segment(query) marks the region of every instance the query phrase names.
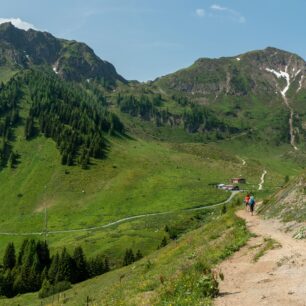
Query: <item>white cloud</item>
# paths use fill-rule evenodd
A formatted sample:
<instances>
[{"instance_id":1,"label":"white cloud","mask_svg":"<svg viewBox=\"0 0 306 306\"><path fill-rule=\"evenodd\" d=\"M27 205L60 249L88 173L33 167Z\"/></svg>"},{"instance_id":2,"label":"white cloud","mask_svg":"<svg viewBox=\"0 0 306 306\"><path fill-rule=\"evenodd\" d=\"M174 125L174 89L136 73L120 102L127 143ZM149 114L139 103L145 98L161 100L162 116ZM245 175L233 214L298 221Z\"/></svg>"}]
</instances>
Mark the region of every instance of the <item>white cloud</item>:
<instances>
[{"instance_id":1,"label":"white cloud","mask_svg":"<svg viewBox=\"0 0 306 306\"><path fill-rule=\"evenodd\" d=\"M223 7L219 5L215 4L213 6L212 4L210 8L213 10L223 11L228 10L226 7Z\"/></svg>"},{"instance_id":2,"label":"white cloud","mask_svg":"<svg viewBox=\"0 0 306 306\"><path fill-rule=\"evenodd\" d=\"M22 20L19 18L0 18L0 24L8 22L10 22L16 27L20 29L27 30L31 28L33 29L37 29L36 28L34 25Z\"/></svg>"},{"instance_id":3,"label":"white cloud","mask_svg":"<svg viewBox=\"0 0 306 306\"><path fill-rule=\"evenodd\" d=\"M227 15L226 16L226 17L236 22L243 23L247 22L246 21L245 17L243 16L237 11L230 8L224 7L217 4L214 4L210 6L210 8L212 11L219 12L219 13L222 12Z\"/></svg>"},{"instance_id":4,"label":"white cloud","mask_svg":"<svg viewBox=\"0 0 306 306\"><path fill-rule=\"evenodd\" d=\"M195 11L197 16L202 17L206 16L205 15L205 10L201 8L197 8L199 9L195 9L197 10Z\"/></svg>"}]
</instances>

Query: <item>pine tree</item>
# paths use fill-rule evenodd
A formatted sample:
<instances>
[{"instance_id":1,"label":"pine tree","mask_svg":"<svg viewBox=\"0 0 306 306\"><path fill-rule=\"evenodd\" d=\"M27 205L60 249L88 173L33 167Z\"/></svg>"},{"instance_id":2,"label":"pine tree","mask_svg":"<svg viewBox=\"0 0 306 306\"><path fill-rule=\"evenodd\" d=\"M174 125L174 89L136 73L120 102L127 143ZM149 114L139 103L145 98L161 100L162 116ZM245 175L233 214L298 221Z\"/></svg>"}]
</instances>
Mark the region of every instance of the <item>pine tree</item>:
<instances>
[{"instance_id":1,"label":"pine tree","mask_svg":"<svg viewBox=\"0 0 306 306\"><path fill-rule=\"evenodd\" d=\"M33 117L29 117L26 119L25 132L25 138L28 140L33 136L34 132L34 122Z\"/></svg>"},{"instance_id":2,"label":"pine tree","mask_svg":"<svg viewBox=\"0 0 306 306\"><path fill-rule=\"evenodd\" d=\"M38 257L40 263L42 267L49 267L50 265L51 260L50 259L50 253L48 245L46 241L43 242L39 241L37 243L36 250Z\"/></svg>"},{"instance_id":3,"label":"pine tree","mask_svg":"<svg viewBox=\"0 0 306 306\"><path fill-rule=\"evenodd\" d=\"M136 261L142 259L143 257L143 256L140 250L138 250L136 254L135 259Z\"/></svg>"},{"instance_id":4,"label":"pine tree","mask_svg":"<svg viewBox=\"0 0 306 306\"><path fill-rule=\"evenodd\" d=\"M135 260L135 259L132 249L127 249L125 253L124 259L123 261L123 265L126 266L134 262Z\"/></svg>"},{"instance_id":5,"label":"pine tree","mask_svg":"<svg viewBox=\"0 0 306 306\"><path fill-rule=\"evenodd\" d=\"M103 272L105 273L110 271L110 267L108 257L106 257L104 261L104 271Z\"/></svg>"},{"instance_id":6,"label":"pine tree","mask_svg":"<svg viewBox=\"0 0 306 306\"><path fill-rule=\"evenodd\" d=\"M13 286L14 278L11 270L7 270L5 274L4 273L3 286L2 290L4 291L4 295L7 297L13 297L14 295Z\"/></svg>"},{"instance_id":7,"label":"pine tree","mask_svg":"<svg viewBox=\"0 0 306 306\"><path fill-rule=\"evenodd\" d=\"M57 275L56 276L55 282L66 281L71 281L72 277L72 273L73 265L72 259L68 252L66 248L64 248L59 259Z\"/></svg>"},{"instance_id":8,"label":"pine tree","mask_svg":"<svg viewBox=\"0 0 306 306\"><path fill-rule=\"evenodd\" d=\"M163 237L162 241L160 245L160 248L165 247L168 243L167 239L164 235L164 239Z\"/></svg>"},{"instance_id":9,"label":"pine tree","mask_svg":"<svg viewBox=\"0 0 306 306\"><path fill-rule=\"evenodd\" d=\"M73 254L72 258L74 266L73 273L72 282L75 283L80 282L88 278L88 271L87 262L82 248L80 247L76 247Z\"/></svg>"},{"instance_id":10,"label":"pine tree","mask_svg":"<svg viewBox=\"0 0 306 306\"><path fill-rule=\"evenodd\" d=\"M48 270L47 266L45 266L41 274L40 278L40 282L43 283L44 280L47 279L48 279Z\"/></svg>"},{"instance_id":11,"label":"pine tree","mask_svg":"<svg viewBox=\"0 0 306 306\"><path fill-rule=\"evenodd\" d=\"M58 253L56 253L56 255L52 257L52 259L50 267L48 271L48 278L52 284L54 284L56 280L56 277L58 272L59 266L59 262L60 258Z\"/></svg>"},{"instance_id":12,"label":"pine tree","mask_svg":"<svg viewBox=\"0 0 306 306\"><path fill-rule=\"evenodd\" d=\"M3 273L2 272L1 270L0 275L0 296L4 296L5 294L4 290L4 286L5 282Z\"/></svg>"},{"instance_id":13,"label":"pine tree","mask_svg":"<svg viewBox=\"0 0 306 306\"><path fill-rule=\"evenodd\" d=\"M29 239L25 239L22 244L18 255L17 265L20 266L22 265L24 255L25 251L26 248L29 241L27 240Z\"/></svg>"},{"instance_id":14,"label":"pine tree","mask_svg":"<svg viewBox=\"0 0 306 306\"><path fill-rule=\"evenodd\" d=\"M13 243L9 243L6 248L3 259L3 266L4 270L11 269L13 269L16 263L16 261L15 248Z\"/></svg>"},{"instance_id":15,"label":"pine tree","mask_svg":"<svg viewBox=\"0 0 306 306\"><path fill-rule=\"evenodd\" d=\"M41 289L40 289L38 294L39 298L43 298L48 296L52 294L54 292L52 292L54 287L53 287L47 279L44 279L42 284Z\"/></svg>"},{"instance_id":16,"label":"pine tree","mask_svg":"<svg viewBox=\"0 0 306 306\"><path fill-rule=\"evenodd\" d=\"M10 168L14 168L15 165L17 160L17 155L13 152L11 152L9 158L9 166Z\"/></svg>"}]
</instances>

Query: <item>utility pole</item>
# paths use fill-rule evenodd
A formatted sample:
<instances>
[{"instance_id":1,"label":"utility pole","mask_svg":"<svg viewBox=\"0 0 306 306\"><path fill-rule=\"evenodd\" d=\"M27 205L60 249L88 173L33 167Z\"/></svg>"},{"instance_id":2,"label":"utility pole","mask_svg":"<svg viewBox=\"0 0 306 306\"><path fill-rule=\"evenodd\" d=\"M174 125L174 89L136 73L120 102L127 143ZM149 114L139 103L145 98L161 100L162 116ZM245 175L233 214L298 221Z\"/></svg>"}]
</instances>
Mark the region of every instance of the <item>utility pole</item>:
<instances>
[{"instance_id":1,"label":"utility pole","mask_svg":"<svg viewBox=\"0 0 306 306\"><path fill-rule=\"evenodd\" d=\"M46 197L46 193L44 196L45 200L44 201L44 228L43 230L45 243L47 242L47 238L48 226L48 216L47 212ZM44 188L45 190L45 194L46 192L46 186L47 188L46 184Z\"/></svg>"},{"instance_id":2,"label":"utility pole","mask_svg":"<svg viewBox=\"0 0 306 306\"><path fill-rule=\"evenodd\" d=\"M46 243L47 240L48 224L48 221L47 208L45 203L45 218L44 222L45 220L44 224L45 222L44 227L44 237Z\"/></svg>"}]
</instances>

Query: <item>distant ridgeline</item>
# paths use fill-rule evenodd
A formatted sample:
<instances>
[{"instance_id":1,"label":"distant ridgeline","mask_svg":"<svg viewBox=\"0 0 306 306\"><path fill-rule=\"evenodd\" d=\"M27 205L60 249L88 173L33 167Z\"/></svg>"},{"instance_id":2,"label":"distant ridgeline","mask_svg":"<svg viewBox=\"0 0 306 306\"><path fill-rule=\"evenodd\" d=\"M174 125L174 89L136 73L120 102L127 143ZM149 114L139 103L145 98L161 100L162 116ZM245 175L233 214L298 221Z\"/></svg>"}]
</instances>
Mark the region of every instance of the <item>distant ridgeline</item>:
<instances>
[{"instance_id":1,"label":"distant ridgeline","mask_svg":"<svg viewBox=\"0 0 306 306\"><path fill-rule=\"evenodd\" d=\"M33 69L24 71L17 74L5 84L0 84L0 133L1 141L0 154L2 167L8 164L13 168L18 157L18 153L14 151L14 131L17 126L24 126L24 138L29 141L41 133L55 141L61 154L61 161L63 165L81 164L82 168L87 168L90 162L90 158L102 158L106 156L107 143L103 134L124 133L123 125L117 116L105 109L105 98L101 95L91 95L78 84L64 81L51 72L38 71Z\"/></svg>"}]
</instances>

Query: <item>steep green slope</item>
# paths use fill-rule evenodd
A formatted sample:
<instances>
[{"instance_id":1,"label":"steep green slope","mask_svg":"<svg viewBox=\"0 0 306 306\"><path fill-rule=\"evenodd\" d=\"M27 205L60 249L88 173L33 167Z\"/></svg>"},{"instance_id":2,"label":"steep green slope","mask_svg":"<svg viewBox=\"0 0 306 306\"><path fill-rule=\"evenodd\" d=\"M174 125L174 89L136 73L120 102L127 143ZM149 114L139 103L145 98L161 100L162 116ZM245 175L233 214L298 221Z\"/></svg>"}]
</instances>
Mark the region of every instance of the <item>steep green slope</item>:
<instances>
[{"instance_id":1,"label":"steep green slope","mask_svg":"<svg viewBox=\"0 0 306 306\"><path fill-rule=\"evenodd\" d=\"M304 145L305 129L303 123L305 115L301 104L305 102L305 61L297 55L274 48L268 48L264 50L250 52L234 57L215 59L199 59L190 67L158 79L151 83L148 87L157 92L161 92L173 97L180 97L178 101L191 105L195 104L199 107L205 107L217 114L220 119L230 127L235 127L241 131L245 130L258 141L262 140L277 145L281 143L289 143L294 134L296 143ZM293 126L289 122L289 116L293 116Z\"/></svg>"},{"instance_id":2,"label":"steep green slope","mask_svg":"<svg viewBox=\"0 0 306 306\"><path fill-rule=\"evenodd\" d=\"M212 275L210 271L217 263L239 249L245 242L249 235L246 230L245 224L234 215L234 209L230 207L226 214L221 215L219 209L213 211L204 218L202 226L181 237L167 246L153 253L149 256L129 266L108 273L77 285L65 292L43 300L38 300L37 293L23 295L10 300L3 300L8 305L20 304L25 305L47 305L51 303L56 306L64 303L68 305L81 305L87 302L97 305L163 305L167 304L178 305L211 305L211 292L208 288L212 286Z\"/></svg>"},{"instance_id":3,"label":"steep green slope","mask_svg":"<svg viewBox=\"0 0 306 306\"><path fill-rule=\"evenodd\" d=\"M303 222L306 220L305 189L305 174L293 178L280 190L276 193L265 199L264 203L259 211L269 217L276 217L286 222L292 221L293 222Z\"/></svg>"},{"instance_id":4,"label":"steep green slope","mask_svg":"<svg viewBox=\"0 0 306 306\"><path fill-rule=\"evenodd\" d=\"M303 73L305 72L305 62L300 56L278 49L269 47L263 50L253 51L233 57L214 59L203 58L199 59L191 66L174 73L157 79L153 84L160 87L166 91L175 92L180 92L192 97L192 99L198 102L217 103L223 95L236 96L246 96L251 93L255 95L262 94L270 96L274 96L275 92L275 80L271 74L267 69L276 69L280 68L284 69L287 64L293 71ZM284 83L282 79L278 79L279 85Z\"/></svg>"}]
</instances>

